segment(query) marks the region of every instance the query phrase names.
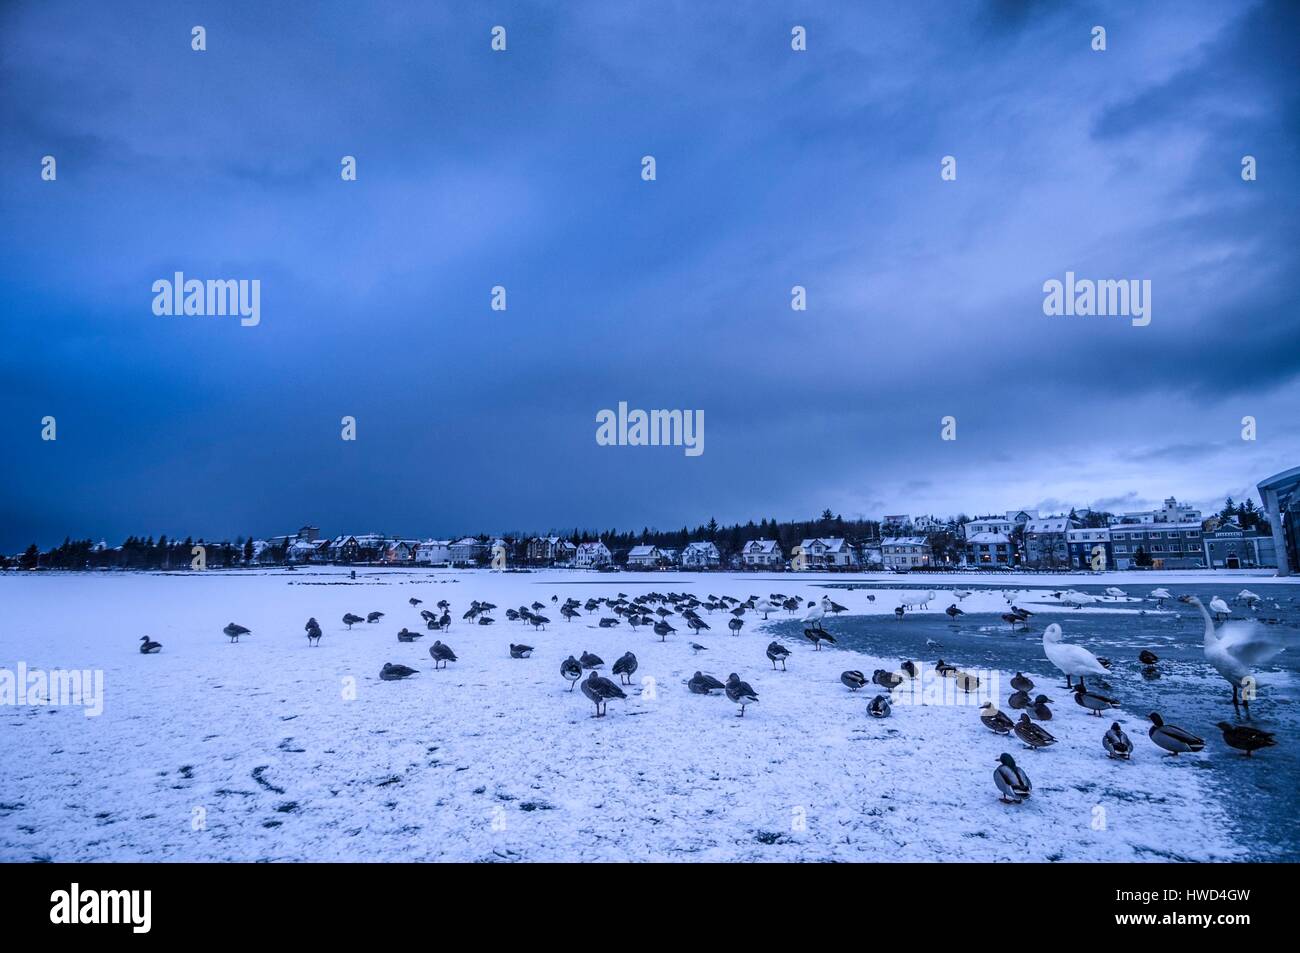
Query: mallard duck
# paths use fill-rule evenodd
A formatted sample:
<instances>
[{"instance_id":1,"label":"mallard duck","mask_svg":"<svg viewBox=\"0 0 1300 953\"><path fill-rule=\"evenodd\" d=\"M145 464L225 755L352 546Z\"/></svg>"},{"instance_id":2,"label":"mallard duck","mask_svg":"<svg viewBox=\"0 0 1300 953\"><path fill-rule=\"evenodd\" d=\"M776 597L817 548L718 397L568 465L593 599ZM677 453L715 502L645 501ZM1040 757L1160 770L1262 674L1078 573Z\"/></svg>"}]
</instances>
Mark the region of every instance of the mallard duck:
<instances>
[{"instance_id":1,"label":"mallard duck","mask_svg":"<svg viewBox=\"0 0 1300 953\"><path fill-rule=\"evenodd\" d=\"M1027 709L1032 702L1028 694L1024 691L1016 691L1009 696L1008 701L1008 706L1013 709L1018 710L1022 710Z\"/></svg>"},{"instance_id":2,"label":"mallard duck","mask_svg":"<svg viewBox=\"0 0 1300 953\"><path fill-rule=\"evenodd\" d=\"M1143 665L1150 666L1156 664L1159 660L1158 656L1149 650L1144 649L1139 654L1138 659Z\"/></svg>"},{"instance_id":3,"label":"mallard duck","mask_svg":"<svg viewBox=\"0 0 1300 953\"><path fill-rule=\"evenodd\" d=\"M982 714L980 716L981 722L992 731L1001 735L1009 734L1014 729L1014 722L991 702L986 702L981 707Z\"/></svg>"},{"instance_id":4,"label":"mallard duck","mask_svg":"<svg viewBox=\"0 0 1300 953\"><path fill-rule=\"evenodd\" d=\"M841 682L852 691L858 691L868 683L867 679L861 671L853 670L848 670L841 673L840 678Z\"/></svg>"},{"instance_id":5,"label":"mallard duck","mask_svg":"<svg viewBox=\"0 0 1300 953\"><path fill-rule=\"evenodd\" d=\"M958 671L957 667L946 662L941 657L936 663L934 669L943 677L955 677Z\"/></svg>"},{"instance_id":6,"label":"mallard duck","mask_svg":"<svg viewBox=\"0 0 1300 953\"><path fill-rule=\"evenodd\" d=\"M1099 718L1102 711L1112 708L1118 708L1119 704L1116 700L1093 692L1087 692L1081 684L1074 687L1074 697L1076 704L1090 711Z\"/></svg>"},{"instance_id":7,"label":"mallard duck","mask_svg":"<svg viewBox=\"0 0 1300 953\"><path fill-rule=\"evenodd\" d=\"M1010 684L1013 689L1020 692L1027 693L1034 689L1034 682L1028 677L1017 671L1010 681Z\"/></svg>"},{"instance_id":8,"label":"mallard duck","mask_svg":"<svg viewBox=\"0 0 1300 953\"><path fill-rule=\"evenodd\" d=\"M782 670L786 670L786 661L791 653L787 648L775 640L767 646L766 653L775 670L777 661L781 662Z\"/></svg>"},{"instance_id":9,"label":"mallard duck","mask_svg":"<svg viewBox=\"0 0 1300 953\"><path fill-rule=\"evenodd\" d=\"M1047 747L1056 743L1057 739L1047 730L1032 722L1027 714L1022 713L1019 720L1015 725L1013 729L1017 737L1028 747L1035 750Z\"/></svg>"},{"instance_id":10,"label":"mallard duck","mask_svg":"<svg viewBox=\"0 0 1300 953\"><path fill-rule=\"evenodd\" d=\"M141 654L156 654L161 651L162 643L151 640L147 635L141 637L141 642L139 649Z\"/></svg>"},{"instance_id":11,"label":"mallard duck","mask_svg":"<svg viewBox=\"0 0 1300 953\"><path fill-rule=\"evenodd\" d=\"M1110 758L1124 760L1130 759L1133 749L1132 743L1117 721L1113 723L1104 735L1102 740L1103 746Z\"/></svg>"},{"instance_id":12,"label":"mallard duck","mask_svg":"<svg viewBox=\"0 0 1300 953\"><path fill-rule=\"evenodd\" d=\"M900 667L901 671L911 678L917 678L919 673L916 664L910 660L905 660Z\"/></svg>"},{"instance_id":13,"label":"mallard duck","mask_svg":"<svg viewBox=\"0 0 1300 953\"><path fill-rule=\"evenodd\" d=\"M892 709L889 699L884 694L878 694L868 703L867 710L869 715L876 718L884 718L890 716Z\"/></svg>"},{"instance_id":14,"label":"mallard duck","mask_svg":"<svg viewBox=\"0 0 1300 953\"><path fill-rule=\"evenodd\" d=\"M736 673L731 673L724 687L727 698L741 707L737 717L743 717L747 706L758 702L758 695L749 684L741 680Z\"/></svg>"},{"instance_id":15,"label":"mallard duck","mask_svg":"<svg viewBox=\"0 0 1300 953\"><path fill-rule=\"evenodd\" d=\"M1030 717L1036 720L1043 721L1052 720L1053 714L1049 707L1049 703L1054 703L1053 700L1042 694L1040 694L1025 708Z\"/></svg>"},{"instance_id":16,"label":"mallard duck","mask_svg":"<svg viewBox=\"0 0 1300 953\"><path fill-rule=\"evenodd\" d=\"M890 691L900 686L904 682L904 678L900 675L896 673L892 673L884 669L875 669L871 681L875 684Z\"/></svg>"},{"instance_id":17,"label":"mallard duck","mask_svg":"<svg viewBox=\"0 0 1300 953\"><path fill-rule=\"evenodd\" d=\"M1245 752L1246 756L1251 756L1254 750L1277 745L1273 733L1247 726L1239 725L1233 725L1227 722L1219 721L1216 726L1221 730L1224 741L1228 746Z\"/></svg>"},{"instance_id":18,"label":"mallard duck","mask_svg":"<svg viewBox=\"0 0 1300 953\"><path fill-rule=\"evenodd\" d=\"M1149 715L1152 725L1148 732L1151 739L1156 745L1176 756L1181 753L1202 751L1205 745L1204 740L1177 726L1165 724L1160 715L1154 712Z\"/></svg>"},{"instance_id":19,"label":"mallard duck","mask_svg":"<svg viewBox=\"0 0 1300 953\"><path fill-rule=\"evenodd\" d=\"M1026 773L1018 767L1013 757L1007 753L1002 753L998 760L998 765L994 773L995 784L999 791L1003 802L1016 804L1021 803L1030 796L1032 785Z\"/></svg>"}]
</instances>

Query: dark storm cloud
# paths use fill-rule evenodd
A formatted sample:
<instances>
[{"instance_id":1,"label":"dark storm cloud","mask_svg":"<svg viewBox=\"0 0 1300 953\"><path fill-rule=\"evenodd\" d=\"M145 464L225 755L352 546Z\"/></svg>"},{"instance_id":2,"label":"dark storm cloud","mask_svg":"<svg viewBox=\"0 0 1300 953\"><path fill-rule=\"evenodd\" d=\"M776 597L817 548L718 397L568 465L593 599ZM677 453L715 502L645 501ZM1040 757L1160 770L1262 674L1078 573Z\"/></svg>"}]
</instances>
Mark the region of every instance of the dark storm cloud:
<instances>
[{"instance_id":1,"label":"dark storm cloud","mask_svg":"<svg viewBox=\"0 0 1300 953\"><path fill-rule=\"evenodd\" d=\"M512 4L484 15L461 4L8 4L0 14L0 296L0 439L7 450L0 507L0 550L81 533L271 534L311 519L327 530L407 532L663 525L815 513L986 512L1041 502L1068 507L1110 497L1213 499L1296 461L1300 348L1296 347L1300 82L1288 44L1297 12L1290 4L1181 4L1178 11L1127 4L819 5L803 20L776 3L733 9L681 4ZM262 279L262 325L152 316L150 283L178 269L194 276ZM706 453L595 446L595 413L623 399L635 407L705 410ZM1042 282L1071 270L1084 277L1152 279L1153 322L1044 316ZM509 27L509 53L488 51L489 27ZM509 312L488 311L488 288L508 286ZM789 51L792 23L809 27L809 52ZM1257 444L1237 439L1245 414L1261 421ZM358 417L359 441L338 440L341 415ZM340 156L358 157L358 182L339 181ZM640 156L657 156L659 181L639 181ZM59 418L58 443L38 440L43 415ZM45 153L59 158L58 183L38 180ZM1259 157L1259 182L1240 181L1244 153ZM207 26L209 51L190 51L189 28ZM958 181L940 182L939 159L958 156ZM958 417L958 441L939 441L940 417ZM809 311L789 310L793 284L808 287ZM1089 50L1092 25L1107 26L1109 50Z\"/></svg>"}]
</instances>

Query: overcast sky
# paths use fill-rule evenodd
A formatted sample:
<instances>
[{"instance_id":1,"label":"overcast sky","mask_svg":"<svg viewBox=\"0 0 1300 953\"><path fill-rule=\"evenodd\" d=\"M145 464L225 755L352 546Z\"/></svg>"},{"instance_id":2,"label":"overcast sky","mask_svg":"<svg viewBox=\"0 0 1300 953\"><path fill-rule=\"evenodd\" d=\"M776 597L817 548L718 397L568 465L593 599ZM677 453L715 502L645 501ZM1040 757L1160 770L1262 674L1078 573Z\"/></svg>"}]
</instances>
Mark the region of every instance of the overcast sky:
<instances>
[{"instance_id":1,"label":"overcast sky","mask_svg":"<svg viewBox=\"0 0 1300 953\"><path fill-rule=\"evenodd\" d=\"M1132 510L1170 495L1211 506L1300 461L1300 10L1295 3L1121 3L744 4L682 2L523 4L8 3L0 7L0 550L82 536L278 534L312 521L327 533L372 531L418 535L809 517L827 507L846 516L1089 506ZM261 279L261 319L154 316L152 282L180 270L190 277ZM595 414L618 405L704 410L706 450L597 446ZM1043 281L1078 276L1151 280L1152 321L1043 315ZM508 52L488 49L492 25L507 26ZM792 25L807 26L808 52L790 51ZM341 156L357 156L358 181L340 180ZM658 181L641 181L641 156L656 156ZM940 181L942 156L957 157L957 181ZM207 27L207 52L190 50L193 25ZM808 311L790 310L794 284L807 287ZM1258 181L1241 180L1242 156L1257 157ZM940 440L942 416L956 416L958 440ZM507 287L508 311L488 308L496 284ZM357 418L357 441L339 439L343 415ZM1244 415L1258 418L1258 441L1240 439ZM41 181L42 156L57 157L57 181ZM1107 51L1089 48L1095 24L1107 28ZM57 441L41 441L43 416L57 418Z\"/></svg>"}]
</instances>

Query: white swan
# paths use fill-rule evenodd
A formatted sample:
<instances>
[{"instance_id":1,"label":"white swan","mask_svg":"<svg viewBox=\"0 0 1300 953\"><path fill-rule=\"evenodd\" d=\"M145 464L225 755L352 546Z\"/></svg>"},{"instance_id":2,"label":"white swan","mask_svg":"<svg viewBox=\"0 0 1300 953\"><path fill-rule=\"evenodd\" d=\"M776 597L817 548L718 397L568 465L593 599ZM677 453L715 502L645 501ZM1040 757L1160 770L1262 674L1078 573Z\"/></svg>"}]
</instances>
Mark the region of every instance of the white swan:
<instances>
[{"instance_id":1,"label":"white swan","mask_svg":"<svg viewBox=\"0 0 1300 953\"><path fill-rule=\"evenodd\" d=\"M1231 614L1231 610L1225 601L1216 596L1211 599L1210 608L1219 622L1225 619Z\"/></svg>"},{"instance_id":2,"label":"white swan","mask_svg":"<svg viewBox=\"0 0 1300 953\"><path fill-rule=\"evenodd\" d=\"M765 597L757 600L754 605L754 610L762 614L765 621L769 613L777 610L780 606L774 605L770 599Z\"/></svg>"},{"instance_id":3,"label":"white swan","mask_svg":"<svg viewBox=\"0 0 1300 953\"><path fill-rule=\"evenodd\" d=\"M972 594L971 590L956 589L952 591L958 600L963 600Z\"/></svg>"},{"instance_id":4,"label":"white swan","mask_svg":"<svg viewBox=\"0 0 1300 953\"><path fill-rule=\"evenodd\" d=\"M1260 601L1261 597L1257 594L1247 589L1244 589L1238 593L1236 599L1240 601L1244 601L1253 606L1255 602Z\"/></svg>"},{"instance_id":5,"label":"white swan","mask_svg":"<svg viewBox=\"0 0 1300 953\"><path fill-rule=\"evenodd\" d=\"M1254 693L1254 680L1252 668L1265 663L1285 649L1285 644L1273 633L1255 621L1240 621L1224 623L1216 630L1210 614L1196 596L1184 595L1178 600L1195 606L1201 612L1205 624L1204 635L1204 653L1207 660L1232 687L1234 708L1239 712L1243 704L1249 716L1249 699Z\"/></svg>"},{"instance_id":6,"label":"white swan","mask_svg":"<svg viewBox=\"0 0 1300 953\"><path fill-rule=\"evenodd\" d=\"M909 609L914 609L918 607L924 608L928 608L928 602L934 599L936 595L934 591L929 591L923 595L916 595L908 597L904 597L900 600L901 604Z\"/></svg>"},{"instance_id":7,"label":"white swan","mask_svg":"<svg viewBox=\"0 0 1300 953\"><path fill-rule=\"evenodd\" d=\"M1080 678L1080 684L1084 686L1084 676L1089 674L1100 675L1107 675L1107 670L1093 654L1084 648L1062 642L1062 630L1059 624L1053 623L1046 628L1043 637L1043 649L1048 660L1067 676L1067 687L1072 687L1070 680L1072 675Z\"/></svg>"},{"instance_id":8,"label":"white swan","mask_svg":"<svg viewBox=\"0 0 1300 953\"><path fill-rule=\"evenodd\" d=\"M1117 587L1109 587L1105 589L1105 593L1113 597L1119 598L1124 597L1127 595L1125 591Z\"/></svg>"}]
</instances>

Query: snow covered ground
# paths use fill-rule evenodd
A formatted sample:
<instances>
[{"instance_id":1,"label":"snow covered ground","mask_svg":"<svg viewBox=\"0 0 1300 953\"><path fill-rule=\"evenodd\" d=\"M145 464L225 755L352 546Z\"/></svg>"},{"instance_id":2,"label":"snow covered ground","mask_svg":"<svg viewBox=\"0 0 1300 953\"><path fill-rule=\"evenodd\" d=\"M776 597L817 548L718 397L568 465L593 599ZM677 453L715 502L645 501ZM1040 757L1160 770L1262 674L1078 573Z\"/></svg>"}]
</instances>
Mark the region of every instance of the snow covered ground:
<instances>
[{"instance_id":1,"label":"snow covered ground","mask_svg":"<svg viewBox=\"0 0 1300 953\"><path fill-rule=\"evenodd\" d=\"M788 672L774 671L763 652L771 637L752 612L739 638L728 635L725 615L701 613L715 628L693 637L679 619L666 644L645 629L595 627L600 611L538 631L504 619L507 606L648 592L830 596L856 614L890 614L899 600L892 590L821 588L851 577L376 570L303 570L295 572L144 574L0 574L0 669L102 669L105 699L98 718L72 707L0 707L0 859L9 860L857 860L1223 860L1243 857L1195 757L1161 758L1142 728L1144 712L1125 713L1138 756L1129 764L1108 761L1099 742L1109 720L1090 717L1061 694L1050 729L1061 742L1038 754L984 729L971 704L897 704L888 720L866 716L874 686L853 695L838 680L843 669L895 669L900 661L790 641ZM589 649L610 664L629 648L641 661L635 685L604 719L558 675L561 659ZM718 677L737 671L762 697L741 719L727 698L693 696L683 684L697 668ZM1018 807L999 803L992 781L996 757L1010 751L1034 781L1034 797ZM451 631L400 645L398 628L423 629L411 598L452 603ZM1051 578L955 576L947 583L978 590L991 584L1053 585ZM472 626L459 618L473 598L494 602L495 626ZM435 672L427 648L436 636L453 646L461 661ZM965 600L966 611L1003 611L1003 593L986 589ZM409 681L382 682L377 674L386 660L420 669ZM380 623L345 629L343 613L386 612ZM320 648L309 648L302 626L310 615L325 629ZM891 576L899 591L944 584L926 577ZM220 629L232 620L253 630L240 644L229 644ZM160 655L142 657L136 647L145 633L165 644ZM1135 596L1161 584L1162 574L1136 573ZM537 647L528 661L509 658L510 641ZM930 669L936 654L918 643L913 658ZM1048 614L1103 610L1038 606ZM996 695L1005 700L1009 673L1001 673ZM687 645L692 639L709 647L696 657ZM1108 586L1134 583L1108 573ZM1107 611L1138 611L1116 602Z\"/></svg>"}]
</instances>

